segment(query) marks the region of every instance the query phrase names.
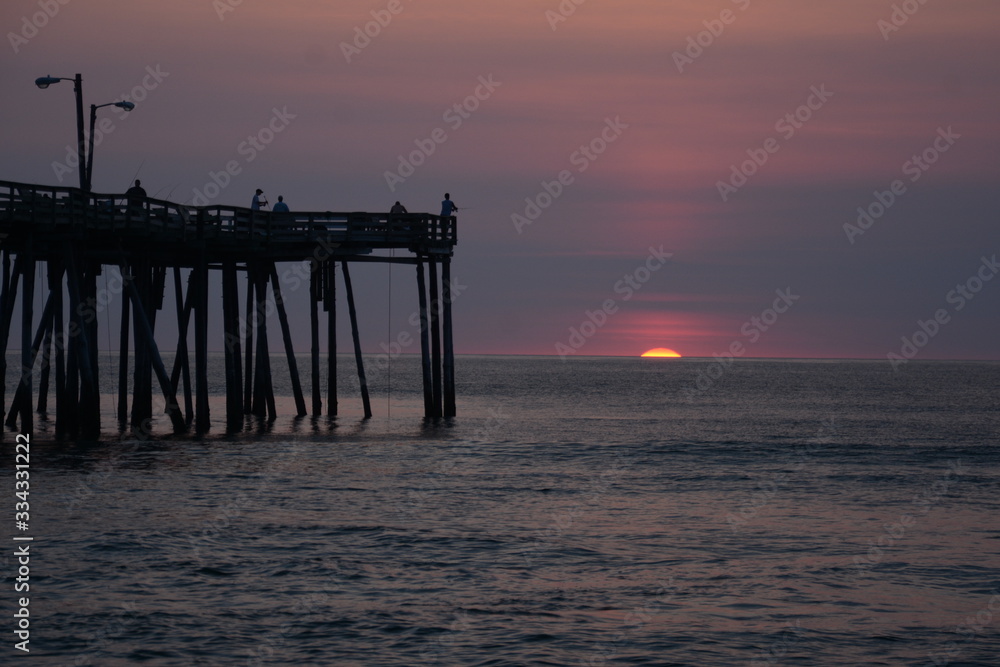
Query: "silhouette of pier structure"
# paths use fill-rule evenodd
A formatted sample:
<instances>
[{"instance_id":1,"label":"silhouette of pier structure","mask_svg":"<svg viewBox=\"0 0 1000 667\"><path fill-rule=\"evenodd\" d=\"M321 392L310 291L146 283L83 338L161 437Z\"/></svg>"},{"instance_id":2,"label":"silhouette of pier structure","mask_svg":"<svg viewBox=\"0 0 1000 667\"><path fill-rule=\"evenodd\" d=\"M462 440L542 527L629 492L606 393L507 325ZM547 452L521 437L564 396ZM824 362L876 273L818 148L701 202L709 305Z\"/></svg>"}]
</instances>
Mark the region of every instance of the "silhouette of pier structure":
<instances>
[{"instance_id":1,"label":"silhouette of pier structure","mask_svg":"<svg viewBox=\"0 0 1000 667\"><path fill-rule=\"evenodd\" d=\"M457 238L455 218L419 213L274 212L219 205L195 207L152 198L130 199L123 194L96 194L77 189L0 181L0 282L0 363L4 382L0 384L0 401L8 427L32 433L34 409L46 414L50 389L55 398L55 434L57 439L98 439L102 429L98 364L98 309L109 306L107 288L99 294L97 278L107 265L120 268L119 370L116 413L119 429L147 430L153 414L153 382L155 378L174 432L210 431L208 360L210 322L220 318L224 337L227 430L243 429L247 414L272 420L276 415L268 347L267 291L270 287L281 330L298 417L309 414L299 376L276 262L309 262L311 415L322 416L320 305L326 316L327 381L325 415L337 416L336 266L340 263L365 418L372 414L360 343L350 263L387 262L416 266L424 408L427 418L456 415L452 329L450 260ZM174 289L178 335L172 370L165 367L154 328L166 289ZM20 292L21 361L17 388L8 406L6 355L19 288ZM43 263L46 280L43 312L34 313L36 278ZM209 285L215 275L221 276L222 310L209 304ZM240 311L239 274L246 275L244 310ZM129 368L132 372L132 404L128 405ZM194 351L188 349L188 333L193 324ZM32 387L36 373L40 376L37 396ZM186 289L181 271L188 268ZM392 256L373 253L393 249Z\"/></svg>"}]
</instances>

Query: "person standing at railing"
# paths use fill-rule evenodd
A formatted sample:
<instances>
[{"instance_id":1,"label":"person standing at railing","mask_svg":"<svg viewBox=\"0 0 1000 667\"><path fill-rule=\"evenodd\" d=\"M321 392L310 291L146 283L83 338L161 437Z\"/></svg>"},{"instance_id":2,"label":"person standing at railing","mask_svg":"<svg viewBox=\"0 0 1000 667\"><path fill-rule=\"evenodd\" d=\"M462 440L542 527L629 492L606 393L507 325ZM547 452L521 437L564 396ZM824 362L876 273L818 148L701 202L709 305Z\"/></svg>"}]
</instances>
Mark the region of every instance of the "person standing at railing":
<instances>
[{"instance_id":1,"label":"person standing at railing","mask_svg":"<svg viewBox=\"0 0 1000 667\"><path fill-rule=\"evenodd\" d=\"M398 216L408 213L408 210L398 201L391 207L388 221L390 230L395 229L403 229L408 231L412 228L408 225L404 225Z\"/></svg>"},{"instance_id":2,"label":"person standing at railing","mask_svg":"<svg viewBox=\"0 0 1000 667\"><path fill-rule=\"evenodd\" d=\"M450 194L445 192L445 198L442 202L442 208L440 216L446 219L440 229L438 233L446 231L450 222L452 226L456 223L454 213L459 209L450 198ZM432 226L437 229L437 225Z\"/></svg>"},{"instance_id":3,"label":"person standing at railing","mask_svg":"<svg viewBox=\"0 0 1000 667\"><path fill-rule=\"evenodd\" d=\"M252 200L251 209L252 211L256 211L261 210L261 206L268 206L268 202L265 196L263 196L263 190L259 188L256 190Z\"/></svg>"},{"instance_id":4,"label":"person standing at railing","mask_svg":"<svg viewBox=\"0 0 1000 667\"><path fill-rule=\"evenodd\" d=\"M135 184L126 191L126 196L131 200L144 199L148 196L145 190L141 185L141 181L136 178Z\"/></svg>"},{"instance_id":5,"label":"person standing at railing","mask_svg":"<svg viewBox=\"0 0 1000 667\"><path fill-rule=\"evenodd\" d=\"M454 217L454 212L458 210L458 208L450 198L450 193L445 193L445 198L442 203L441 217Z\"/></svg>"},{"instance_id":6,"label":"person standing at railing","mask_svg":"<svg viewBox=\"0 0 1000 667\"><path fill-rule=\"evenodd\" d=\"M283 196L279 195L277 202L274 206L272 210L277 213L280 212L289 212L289 208L283 200Z\"/></svg>"},{"instance_id":7,"label":"person standing at railing","mask_svg":"<svg viewBox=\"0 0 1000 667\"><path fill-rule=\"evenodd\" d=\"M148 197L145 190L141 185L141 181L136 178L135 184L126 191L127 203L129 211L129 216L135 215L141 212L144 204L144 200Z\"/></svg>"}]
</instances>

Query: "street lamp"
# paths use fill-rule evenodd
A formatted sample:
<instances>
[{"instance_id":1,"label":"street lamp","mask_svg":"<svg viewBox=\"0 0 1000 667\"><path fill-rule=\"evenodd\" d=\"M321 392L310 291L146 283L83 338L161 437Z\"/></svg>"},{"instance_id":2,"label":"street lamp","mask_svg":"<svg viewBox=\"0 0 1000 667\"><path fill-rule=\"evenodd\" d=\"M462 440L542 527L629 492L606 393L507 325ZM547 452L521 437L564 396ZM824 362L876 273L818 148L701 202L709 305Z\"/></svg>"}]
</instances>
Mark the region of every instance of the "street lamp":
<instances>
[{"instance_id":1,"label":"street lamp","mask_svg":"<svg viewBox=\"0 0 1000 667\"><path fill-rule=\"evenodd\" d=\"M84 122L82 94L82 75L78 73L75 78L53 77L49 76L37 78L34 82L39 89L46 89L51 85L63 80L73 81L76 100L77 132L77 152L80 175L80 188L85 191L89 191L89 184L85 170L85 149Z\"/></svg>"},{"instance_id":2,"label":"street lamp","mask_svg":"<svg viewBox=\"0 0 1000 667\"><path fill-rule=\"evenodd\" d=\"M89 144L85 178L87 185L85 189L90 192L92 185L92 171L94 148L94 140L96 117L96 109L107 106L114 106L129 111L134 110L135 104L128 101L118 101L99 105L91 105L90 123Z\"/></svg>"}]
</instances>

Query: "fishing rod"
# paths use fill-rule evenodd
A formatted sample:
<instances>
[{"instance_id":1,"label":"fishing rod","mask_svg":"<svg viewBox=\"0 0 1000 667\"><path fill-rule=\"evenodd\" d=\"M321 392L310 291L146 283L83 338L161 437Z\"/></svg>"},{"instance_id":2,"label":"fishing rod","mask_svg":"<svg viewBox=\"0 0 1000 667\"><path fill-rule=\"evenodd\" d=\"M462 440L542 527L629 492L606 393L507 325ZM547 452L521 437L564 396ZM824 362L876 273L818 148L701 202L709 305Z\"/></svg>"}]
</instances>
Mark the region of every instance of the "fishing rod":
<instances>
[{"instance_id":1,"label":"fishing rod","mask_svg":"<svg viewBox=\"0 0 1000 667\"><path fill-rule=\"evenodd\" d=\"M133 184L138 176L144 164L145 160L144 158L140 163L140 164L126 188L126 189L131 188Z\"/></svg>"},{"instance_id":2,"label":"fishing rod","mask_svg":"<svg viewBox=\"0 0 1000 667\"><path fill-rule=\"evenodd\" d=\"M174 190L178 187L179 183L175 184L163 199L168 200ZM164 186L153 195L152 199L158 199L161 192L166 189L167 186Z\"/></svg>"}]
</instances>

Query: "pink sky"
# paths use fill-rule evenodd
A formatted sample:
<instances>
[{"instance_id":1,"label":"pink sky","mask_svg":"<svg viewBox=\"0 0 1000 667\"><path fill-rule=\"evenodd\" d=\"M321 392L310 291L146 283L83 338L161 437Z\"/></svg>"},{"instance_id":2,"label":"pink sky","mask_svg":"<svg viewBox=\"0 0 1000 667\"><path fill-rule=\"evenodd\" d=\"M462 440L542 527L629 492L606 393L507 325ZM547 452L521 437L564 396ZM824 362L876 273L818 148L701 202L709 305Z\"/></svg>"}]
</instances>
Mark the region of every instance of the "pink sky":
<instances>
[{"instance_id":1,"label":"pink sky","mask_svg":"<svg viewBox=\"0 0 1000 667\"><path fill-rule=\"evenodd\" d=\"M3 146L0 179L74 186L77 175L55 173L75 134L71 84L35 89L34 77L84 75L85 104L111 102L138 90L137 109L126 117L104 108L115 127L95 152L94 190L121 193L138 170L149 194L187 202L233 159L241 170L212 202L247 205L257 186L297 209L386 211L397 198L411 209L436 212L445 190L463 207L453 272L465 289L454 307L457 352L553 354L610 298L616 307L573 354L637 355L651 347L671 347L688 356L712 356L740 340L751 357L885 357L941 307L951 316L918 357L1000 359L1000 280L990 281L960 309L947 296L1000 250L997 221L1000 132L1000 7L988 0L896 2L917 10L884 35L895 3L867 0L585 1L557 24L558 0L276 2L219 0L70 2L42 21L39 1L7 0L0 9L6 51L0 63ZM363 344L372 353L402 330L416 305L411 268L358 267ZM898 178L907 189L876 223L851 243L843 228ZM439 127L448 137L392 192L384 175ZM716 184L772 138L778 148L725 202ZM517 229L512 219L565 169L574 178L532 224ZM915 182L902 170L912 155L930 148L946 129L959 136ZM673 256L628 297L615 287L660 247ZM799 298L752 342L744 330L786 288ZM807 102L816 89L831 92L788 137L775 124ZM271 123L277 108L287 124L251 161L244 142ZM484 78L497 84L456 127L448 110L474 94ZM345 56L344 47L373 20L372 12L392 19L362 48ZM593 160L576 151L614 125L613 140ZM679 72L675 55L700 35L706 47Z\"/></svg>"}]
</instances>

